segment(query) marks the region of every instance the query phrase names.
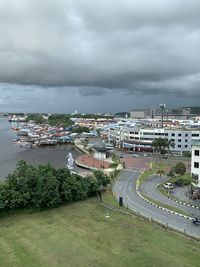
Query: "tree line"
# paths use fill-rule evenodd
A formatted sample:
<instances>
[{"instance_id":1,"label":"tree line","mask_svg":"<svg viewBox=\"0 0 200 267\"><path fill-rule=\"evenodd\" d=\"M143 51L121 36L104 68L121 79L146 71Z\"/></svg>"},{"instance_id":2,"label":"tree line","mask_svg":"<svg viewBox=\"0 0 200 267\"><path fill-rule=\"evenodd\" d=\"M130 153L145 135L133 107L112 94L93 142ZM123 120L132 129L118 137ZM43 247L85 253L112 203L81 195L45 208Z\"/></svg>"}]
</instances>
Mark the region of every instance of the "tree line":
<instances>
[{"instance_id":1,"label":"tree line","mask_svg":"<svg viewBox=\"0 0 200 267\"><path fill-rule=\"evenodd\" d=\"M38 124L41 124L48 123L52 126L59 126L68 127L73 125L73 121L71 120L69 115L55 114L48 116L48 118L46 118L41 114L28 114L27 118L26 119L27 122L32 121L33 121Z\"/></svg>"},{"instance_id":2,"label":"tree line","mask_svg":"<svg viewBox=\"0 0 200 267\"><path fill-rule=\"evenodd\" d=\"M7 176L5 180L0 183L0 210L20 209L25 208L41 209L49 207L57 207L63 203L72 201L83 200L91 196L94 196L100 189L104 187L110 182L108 177L102 171L95 171L93 175L85 177L72 173L66 168L55 168L49 164L41 165L36 167L23 161L19 161L15 171Z\"/></svg>"}]
</instances>

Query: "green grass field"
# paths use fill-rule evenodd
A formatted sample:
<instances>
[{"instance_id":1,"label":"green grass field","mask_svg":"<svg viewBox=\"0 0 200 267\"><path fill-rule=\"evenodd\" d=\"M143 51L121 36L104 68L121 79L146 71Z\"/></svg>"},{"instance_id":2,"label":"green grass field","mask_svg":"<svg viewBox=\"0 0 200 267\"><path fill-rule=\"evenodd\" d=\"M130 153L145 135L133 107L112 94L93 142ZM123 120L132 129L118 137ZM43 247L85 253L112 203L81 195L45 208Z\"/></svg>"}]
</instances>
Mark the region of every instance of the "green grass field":
<instances>
[{"instance_id":1,"label":"green grass field","mask_svg":"<svg viewBox=\"0 0 200 267\"><path fill-rule=\"evenodd\" d=\"M109 211L97 203L96 199L90 199L85 201L74 203L55 209L32 213L33 214L18 213L5 216L0 218L0 266L5 267L16 267L47 266L49 267L76 266L80 267L85 266L95 266L144 267L163 267L169 266L172 267L200 266L200 244L194 241L185 238L179 235L161 228L160 226L151 224L129 215L120 214L116 212ZM110 218L105 216L108 211Z\"/></svg>"}]
</instances>

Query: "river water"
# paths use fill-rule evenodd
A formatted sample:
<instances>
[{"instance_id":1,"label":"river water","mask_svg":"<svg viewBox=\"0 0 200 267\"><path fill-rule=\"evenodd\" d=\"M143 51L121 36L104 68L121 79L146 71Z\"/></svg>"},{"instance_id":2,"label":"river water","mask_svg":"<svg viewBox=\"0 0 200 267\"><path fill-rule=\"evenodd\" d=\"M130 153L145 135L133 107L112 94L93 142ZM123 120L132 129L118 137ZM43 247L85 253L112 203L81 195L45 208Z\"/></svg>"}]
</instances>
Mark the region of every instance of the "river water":
<instances>
[{"instance_id":1,"label":"river water","mask_svg":"<svg viewBox=\"0 0 200 267\"><path fill-rule=\"evenodd\" d=\"M69 144L65 145L60 145L53 147L45 147L30 149L32 148L22 148L17 145L12 143L12 141L16 136L16 132L11 130L12 124L8 122L6 118L0 118L0 179L3 179L10 173L15 169L16 165L19 160L24 160L34 165L44 164L49 162L56 167L66 167L67 161L66 156L71 152L75 160L80 152L73 146ZM74 163L73 169L78 170Z\"/></svg>"}]
</instances>

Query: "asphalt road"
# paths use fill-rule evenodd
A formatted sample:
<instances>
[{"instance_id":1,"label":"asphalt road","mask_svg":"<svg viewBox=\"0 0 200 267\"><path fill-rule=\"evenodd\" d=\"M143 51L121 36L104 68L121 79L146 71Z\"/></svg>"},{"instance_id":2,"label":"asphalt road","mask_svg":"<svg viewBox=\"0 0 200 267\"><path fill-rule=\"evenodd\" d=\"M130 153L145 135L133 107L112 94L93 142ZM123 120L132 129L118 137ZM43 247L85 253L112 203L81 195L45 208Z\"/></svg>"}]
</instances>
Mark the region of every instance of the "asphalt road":
<instances>
[{"instance_id":1,"label":"asphalt road","mask_svg":"<svg viewBox=\"0 0 200 267\"><path fill-rule=\"evenodd\" d=\"M174 188L172 193L175 197L181 201L182 201L187 203L188 202L192 205L200 207L200 200L192 200L190 197L188 200L188 196L190 188L187 187L189 186L185 186L183 187L178 187Z\"/></svg>"},{"instance_id":2,"label":"asphalt road","mask_svg":"<svg viewBox=\"0 0 200 267\"><path fill-rule=\"evenodd\" d=\"M161 177L157 176L153 176L147 180L142 184L140 188L143 193L153 199L155 199L155 200L173 207L180 209L186 213L191 217L200 217L200 210L187 206L185 206L175 202L172 200L165 197L160 193L156 187L156 185L160 183L161 181ZM167 177L162 177L162 182L170 178ZM200 229L199 230L200 232Z\"/></svg>"},{"instance_id":3,"label":"asphalt road","mask_svg":"<svg viewBox=\"0 0 200 267\"><path fill-rule=\"evenodd\" d=\"M171 227L180 231L184 232L184 231L190 235L200 238L200 226L193 225L191 221L180 216L176 215L155 207L146 202L137 194L136 187L136 181L140 173L139 171L134 171L124 170L113 186L113 190L118 200L120 196L123 197L124 205L128 205L129 208L134 211L137 212L146 217L151 218L163 224L167 224Z\"/></svg>"}]
</instances>

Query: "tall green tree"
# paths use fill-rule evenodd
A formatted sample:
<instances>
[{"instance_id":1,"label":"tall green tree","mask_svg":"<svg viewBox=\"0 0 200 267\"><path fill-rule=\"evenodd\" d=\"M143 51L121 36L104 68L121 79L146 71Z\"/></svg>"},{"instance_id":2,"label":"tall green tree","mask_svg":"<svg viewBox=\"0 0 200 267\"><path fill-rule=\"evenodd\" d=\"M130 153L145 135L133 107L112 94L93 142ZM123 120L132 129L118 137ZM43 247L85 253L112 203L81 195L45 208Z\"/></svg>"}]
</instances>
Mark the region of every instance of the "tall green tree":
<instances>
[{"instance_id":1,"label":"tall green tree","mask_svg":"<svg viewBox=\"0 0 200 267\"><path fill-rule=\"evenodd\" d=\"M65 198L65 201L82 200L87 198L88 197L88 193L89 187L87 181L82 177L78 175L74 174L72 174L70 178L65 181L63 186Z\"/></svg>"},{"instance_id":2,"label":"tall green tree","mask_svg":"<svg viewBox=\"0 0 200 267\"><path fill-rule=\"evenodd\" d=\"M95 171L93 172L95 179L96 177L97 185L100 186L102 185L104 187L111 182L110 181L110 180L108 176L101 171Z\"/></svg>"},{"instance_id":3,"label":"tall green tree","mask_svg":"<svg viewBox=\"0 0 200 267\"><path fill-rule=\"evenodd\" d=\"M172 139L169 139L169 140L165 138L156 138L152 143L152 147L154 151L159 153L160 154L164 156L170 149L174 147L174 143L173 143Z\"/></svg>"},{"instance_id":4,"label":"tall green tree","mask_svg":"<svg viewBox=\"0 0 200 267\"><path fill-rule=\"evenodd\" d=\"M183 162L179 162L173 167L175 168L173 168L176 174L183 175L186 171L186 167L184 163Z\"/></svg>"},{"instance_id":5,"label":"tall green tree","mask_svg":"<svg viewBox=\"0 0 200 267\"><path fill-rule=\"evenodd\" d=\"M161 166L162 165L160 165L156 173L156 174L160 176L160 179L162 183L162 177L165 173Z\"/></svg>"}]
</instances>

